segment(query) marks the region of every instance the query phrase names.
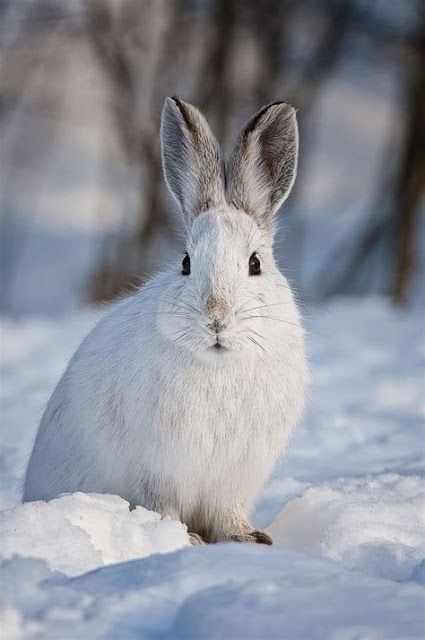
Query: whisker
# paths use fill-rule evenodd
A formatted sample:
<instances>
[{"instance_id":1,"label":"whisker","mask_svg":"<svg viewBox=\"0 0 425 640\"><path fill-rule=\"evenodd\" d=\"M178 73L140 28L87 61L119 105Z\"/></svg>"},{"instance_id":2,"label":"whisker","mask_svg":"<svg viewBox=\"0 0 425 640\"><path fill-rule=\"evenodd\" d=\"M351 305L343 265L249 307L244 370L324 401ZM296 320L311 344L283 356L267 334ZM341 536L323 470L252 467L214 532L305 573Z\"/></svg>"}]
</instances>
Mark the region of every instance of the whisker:
<instances>
[{"instance_id":1,"label":"whisker","mask_svg":"<svg viewBox=\"0 0 425 640\"><path fill-rule=\"evenodd\" d=\"M179 338L183 335L188 335L189 331L188 332L188 327L185 327L173 333L171 337L174 338L178 339Z\"/></svg>"},{"instance_id":2,"label":"whisker","mask_svg":"<svg viewBox=\"0 0 425 640\"><path fill-rule=\"evenodd\" d=\"M169 306L170 307L174 308L172 309L178 309L187 312L193 310L189 307L184 305L181 305L167 301L165 301L164 304Z\"/></svg>"},{"instance_id":3,"label":"whisker","mask_svg":"<svg viewBox=\"0 0 425 640\"><path fill-rule=\"evenodd\" d=\"M171 301L169 300L164 300L165 304L169 304L171 306L178 308L180 304L189 309L197 313L201 313L201 310L198 308L181 299L176 296L177 297L171 299ZM179 303L178 304L173 301L176 300L178 299Z\"/></svg>"},{"instance_id":4,"label":"whisker","mask_svg":"<svg viewBox=\"0 0 425 640\"><path fill-rule=\"evenodd\" d=\"M250 329L250 332L253 333L260 338L267 341L267 342L271 342L270 341L267 337L256 331L252 329Z\"/></svg>"},{"instance_id":5,"label":"whisker","mask_svg":"<svg viewBox=\"0 0 425 640\"><path fill-rule=\"evenodd\" d=\"M262 315L252 315L243 318L239 318L242 320L246 320L255 318L259 318L272 320L279 321L286 324L291 325L295 327L299 327L298 323L294 323L284 319L270 316Z\"/></svg>"},{"instance_id":6,"label":"whisker","mask_svg":"<svg viewBox=\"0 0 425 640\"><path fill-rule=\"evenodd\" d=\"M186 333L184 333L173 340L173 344L182 344L187 341L186 338L188 337L189 333L187 330Z\"/></svg>"},{"instance_id":7,"label":"whisker","mask_svg":"<svg viewBox=\"0 0 425 640\"><path fill-rule=\"evenodd\" d=\"M243 310L244 306L256 298L258 296L253 296L246 301L239 307L235 310L235 315L236 315L241 311ZM248 311L247 309L246 311Z\"/></svg>"},{"instance_id":8,"label":"whisker","mask_svg":"<svg viewBox=\"0 0 425 640\"><path fill-rule=\"evenodd\" d=\"M260 348L265 352L266 352L265 348L256 340L251 336L247 336L248 340L249 340L254 344Z\"/></svg>"},{"instance_id":9,"label":"whisker","mask_svg":"<svg viewBox=\"0 0 425 640\"><path fill-rule=\"evenodd\" d=\"M288 301L284 301L286 302L275 303L263 305L248 309L245 309L244 312L246 312L258 310L263 308L281 305L288 305L289 303Z\"/></svg>"},{"instance_id":10,"label":"whisker","mask_svg":"<svg viewBox=\"0 0 425 640\"><path fill-rule=\"evenodd\" d=\"M145 316L167 315L173 317L183 317L192 318L193 320L193 315L190 313L184 310L180 310L172 312L173 311L158 311L154 310L156 311L142 311L139 315L139 317Z\"/></svg>"}]
</instances>

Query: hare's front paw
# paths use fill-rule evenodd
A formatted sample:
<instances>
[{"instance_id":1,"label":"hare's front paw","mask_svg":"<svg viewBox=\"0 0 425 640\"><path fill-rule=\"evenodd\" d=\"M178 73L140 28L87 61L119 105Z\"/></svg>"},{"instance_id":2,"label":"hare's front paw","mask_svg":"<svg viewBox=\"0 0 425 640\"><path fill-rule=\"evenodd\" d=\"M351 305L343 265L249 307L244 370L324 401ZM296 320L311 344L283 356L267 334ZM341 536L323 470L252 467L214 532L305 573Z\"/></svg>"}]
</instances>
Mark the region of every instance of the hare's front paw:
<instances>
[{"instance_id":1,"label":"hare's front paw","mask_svg":"<svg viewBox=\"0 0 425 640\"><path fill-rule=\"evenodd\" d=\"M262 531L258 530L254 530L250 531L242 532L229 536L231 541L248 543L253 543L269 545L273 544L272 538L266 533Z\"/></svg>"}]
</instances>

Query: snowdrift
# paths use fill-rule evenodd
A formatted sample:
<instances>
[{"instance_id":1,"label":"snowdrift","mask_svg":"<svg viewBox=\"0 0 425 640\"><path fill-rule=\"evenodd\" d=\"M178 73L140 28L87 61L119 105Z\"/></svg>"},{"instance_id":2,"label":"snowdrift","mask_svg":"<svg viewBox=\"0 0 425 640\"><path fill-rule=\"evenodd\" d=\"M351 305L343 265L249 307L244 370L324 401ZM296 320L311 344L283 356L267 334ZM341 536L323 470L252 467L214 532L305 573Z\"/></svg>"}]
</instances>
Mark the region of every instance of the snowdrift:
<instances>
[{"instance_id":1,"label":"snowdrift","mask_svg":"<svg viewBox=\"0 0 425 640\"><path fill-rule=\"evenodd\" d=\"M357 569L367 574L399 581L408 581L418 572L422 560L425 556L425 480L417 476L405 477L393 474L370 478L340 481L331 486L310 487L301 496L288 502L268 530L277 546L305 551L331 559L350 569Z\"/></svg>"},{"instance_id":2,"label":"snowdrift","mask_svg":"<svg viewBox=\"0 0 425 640\"><path fill-rule=\"evenodd\" d=\"M140 507L130 511L128 503L117 496L76 493L63 496L46 503L42 501L23 504L0 513L0 559L8 559L16 555L24 557L35 557L45 560L50 568L74 576L102 566L159 553L171 552L190 545L186 526L181 523Z\"/></svg>"}]
</instances>

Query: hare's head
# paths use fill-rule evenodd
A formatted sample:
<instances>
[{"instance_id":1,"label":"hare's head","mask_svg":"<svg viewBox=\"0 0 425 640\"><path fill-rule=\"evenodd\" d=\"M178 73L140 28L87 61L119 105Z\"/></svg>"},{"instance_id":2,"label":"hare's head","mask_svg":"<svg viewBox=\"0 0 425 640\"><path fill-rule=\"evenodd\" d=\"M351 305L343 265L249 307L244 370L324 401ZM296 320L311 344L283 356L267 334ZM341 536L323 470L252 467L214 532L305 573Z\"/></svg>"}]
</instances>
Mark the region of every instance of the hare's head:
<instances>
[{"instance_id":1,"label":"hare's head","mask_svg":"<svg viewBox=\"0 0 425 640\"><path fill-rule=\"evenodd\" d=\"M292 315L296 313L290 292L274 261L272 248L275 214L289 194L295 179L297 162L298 136L295 110L283 101L263 107L246 125L239 136L229 161L225 164L218 144L202 114L191 105L175 97L166 99L162 113L161 134L163 166L166 182L182 213L186 229L186 250L176 269L176 280L165 304L174 306L175 316L172 327L168 319L163 328L170 338L198 353L221 353L245 350L261 351L269 348L268 341L284 330L279 320L290 327Z\"/></svg>"}]
</instances>

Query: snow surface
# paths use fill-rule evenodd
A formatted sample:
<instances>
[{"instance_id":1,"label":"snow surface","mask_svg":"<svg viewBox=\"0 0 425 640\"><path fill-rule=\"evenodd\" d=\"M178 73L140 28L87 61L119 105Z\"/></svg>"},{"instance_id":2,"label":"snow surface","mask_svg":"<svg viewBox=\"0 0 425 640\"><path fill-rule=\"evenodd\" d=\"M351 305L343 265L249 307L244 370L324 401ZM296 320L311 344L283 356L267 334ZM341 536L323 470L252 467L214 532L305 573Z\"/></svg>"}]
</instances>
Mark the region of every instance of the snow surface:
<instances>
[{"instance_id":1,"label":"snow surface","mask_svg":"<svg viewBox=\"0 0 425 640\"><path fill-rule=\"evenodd\" d=\"M117 496L75 493L46 502L26 503L0 513L0 535L1 545L0 558L5 559L17 555L25 557L37 557L46 560L51 569L61 571L69 575L77 575L102 566L159 553L171 552L190 544L186 526L181 523L140 507L130 511L128 502Z\"/></svg>"},{"instance_id":2,"label":"snow surface","mask_svg":"<svg viewBox=\"0 0 425 640\"><path fill-rule=\"evenodd\" d=\"M353 479L338 481L326 486L308 488L301 497L289 501L269 528L269 532L278 546L305 551L331 559L350 569L356 569L368 574L399 581L408 581L425 556L425 480L414 476L407 477L389 473L366 479Z\"/></svg>"},{"instance_id":3,"label":"snow surface","mask_svg":"<svg viewBox=\"0 0 425 640\"><path fill-rule=\"evenodd\" d=\"M425 636L425 586L424 385L425 341L423 315L420 310L396 311L381 299L335 301L329 309L314 309L307 320L314 385L311 390L308 413L293 440L286 459L278 466L254 513L252 522L267 529L274 536L274 547L228 544L190 547L186 526L140 508L130 512L125 501L115 496L72 494L47 503L19 504L25 466L43 406L75 346L97 318L91 310L59 321L30 318L2 322L2 433L0 455L0 583L0 627L3 639L32 638L148 639L203 638L213 639L266 638L353 640L419 639Z\"/></svg>"}]
</instances>

